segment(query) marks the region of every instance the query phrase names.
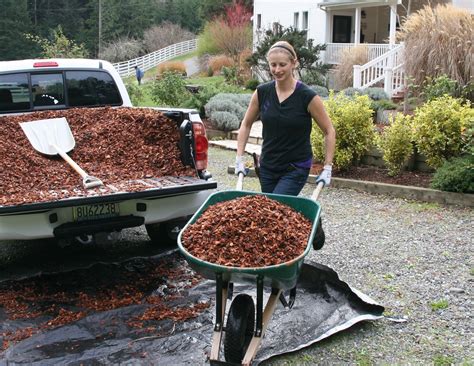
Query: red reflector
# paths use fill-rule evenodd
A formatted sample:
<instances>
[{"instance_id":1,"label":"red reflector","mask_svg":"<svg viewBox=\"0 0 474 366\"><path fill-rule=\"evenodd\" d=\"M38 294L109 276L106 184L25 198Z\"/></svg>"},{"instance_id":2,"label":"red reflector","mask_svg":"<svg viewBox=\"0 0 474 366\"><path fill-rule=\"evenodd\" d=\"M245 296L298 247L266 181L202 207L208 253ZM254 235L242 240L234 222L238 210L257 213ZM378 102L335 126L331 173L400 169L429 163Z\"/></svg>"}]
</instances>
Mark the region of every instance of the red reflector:
<instances>
[{"instance_id":1,"label":"red reflector","mask_svg":"<svg viewBox=\"0 0 474 366\"><path fill-rule=\"evenodd\" d=\"M33 65L33 67L57 67L58 65L58 63L53 61L43 61L39 62L35 62Z\"/></svg>"}]
</instances>

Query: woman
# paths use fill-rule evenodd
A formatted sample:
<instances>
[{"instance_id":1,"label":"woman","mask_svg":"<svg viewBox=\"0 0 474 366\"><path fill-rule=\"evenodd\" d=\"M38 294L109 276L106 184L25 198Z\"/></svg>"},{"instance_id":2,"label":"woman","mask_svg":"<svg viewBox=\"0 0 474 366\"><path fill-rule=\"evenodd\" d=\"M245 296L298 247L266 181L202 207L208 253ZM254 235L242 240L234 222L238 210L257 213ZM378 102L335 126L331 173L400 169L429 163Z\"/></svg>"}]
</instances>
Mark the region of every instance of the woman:
<instances>
[{"instance_id":1,"label":"woman","mask_svg":"<svg viewBox=\"0 0 474 366\"><path fill-rule=\"evenodd\" d=\"M325 186L330 184L335 145L335 130L320 98L312 89L294 77L294 71L298 64L297 57L293 47L288 42L278 41L270 48L267 54L267 58L272 76L274 80L259 86L252 96L251 100L239 130L237 144L236 173L245 172L243 156L253 122L260 116L263 126L263 140L262 153L260 159L260 181L262 192L293 195L298 195L306 182L312 165L312 152L310 138L313 118L324 134L325 142L325 155L324 168L317 178L316 183L323 182Z\"/></svg>"}]
</instances>

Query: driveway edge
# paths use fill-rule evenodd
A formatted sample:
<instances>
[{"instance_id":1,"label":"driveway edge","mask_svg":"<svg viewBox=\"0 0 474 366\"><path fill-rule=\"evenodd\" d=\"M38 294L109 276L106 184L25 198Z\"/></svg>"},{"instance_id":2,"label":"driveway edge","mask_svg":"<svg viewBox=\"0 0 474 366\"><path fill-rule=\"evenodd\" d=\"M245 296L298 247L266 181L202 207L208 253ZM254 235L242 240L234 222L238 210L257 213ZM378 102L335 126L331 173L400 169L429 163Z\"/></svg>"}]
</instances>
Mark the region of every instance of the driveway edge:
<instances>
[{"instance_id":1,"label":"driveway edge","mask_svg":"<svg viewBox=\"0 0 474 366\"><path fill-rule=\"evenodd\" d=\"M333 177L331 180L331 187L338 188L352 189L373 194L383 194L399 198L450 205L456 205L468 207L474 207L474 194L468 194L442 191L431 189L382 183ZM314 183L317 175L309 175L307 183ZM234 174L235 166L228 166L228 174ZM255 177L256 175L253 167L249 172L248 176Z\"/></svg>"}]
</instances>

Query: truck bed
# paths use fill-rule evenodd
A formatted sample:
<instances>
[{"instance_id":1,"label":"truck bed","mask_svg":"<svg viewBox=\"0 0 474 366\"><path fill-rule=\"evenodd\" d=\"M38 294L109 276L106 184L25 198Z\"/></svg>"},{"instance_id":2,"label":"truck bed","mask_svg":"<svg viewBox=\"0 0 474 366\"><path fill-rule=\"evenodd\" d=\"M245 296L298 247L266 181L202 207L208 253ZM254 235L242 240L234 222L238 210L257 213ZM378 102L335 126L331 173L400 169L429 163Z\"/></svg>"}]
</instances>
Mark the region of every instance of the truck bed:
<instances>
[{"instance_id":1,"label":"truck bed","mask_svg":"<svg viewBox=\"0 0 474 366\"><path fill-rule=\"evenodd\" d=\"M55 208L116 202L133 199L150 199L184 194L206 190L215 189L218 184L214 181L206 181L196 177L170 177L150 178L124 181L113 185L105 185L101 187L87 190L79 189L68 192L69 197L53 201L12 205L0 205L0 215L4 214L23 213L35 211L48 210Z\"/></svg>"}]
</instances>

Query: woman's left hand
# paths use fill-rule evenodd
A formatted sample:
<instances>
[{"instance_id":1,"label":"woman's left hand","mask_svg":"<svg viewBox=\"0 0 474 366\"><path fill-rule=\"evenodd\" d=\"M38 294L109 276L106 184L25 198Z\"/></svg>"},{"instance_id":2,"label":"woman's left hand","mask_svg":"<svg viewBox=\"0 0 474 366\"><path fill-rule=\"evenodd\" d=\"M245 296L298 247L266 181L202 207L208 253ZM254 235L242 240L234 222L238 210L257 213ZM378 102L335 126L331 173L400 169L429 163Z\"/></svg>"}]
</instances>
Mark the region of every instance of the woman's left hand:
<instances>
[{"instance_id":1,"label":"woman's left hand","mask_svg":"<svg viewBox=\"0 0 474 366\"><path fill-rule=\"evenodd\" d=\"M323 169L320 174L316 177L316 184L320 183L318 182L323 182L324 186L329 186L330 182L331 182L332 170L332 165L325 165L323 168Z\"/></svg>"}]
</instances>

